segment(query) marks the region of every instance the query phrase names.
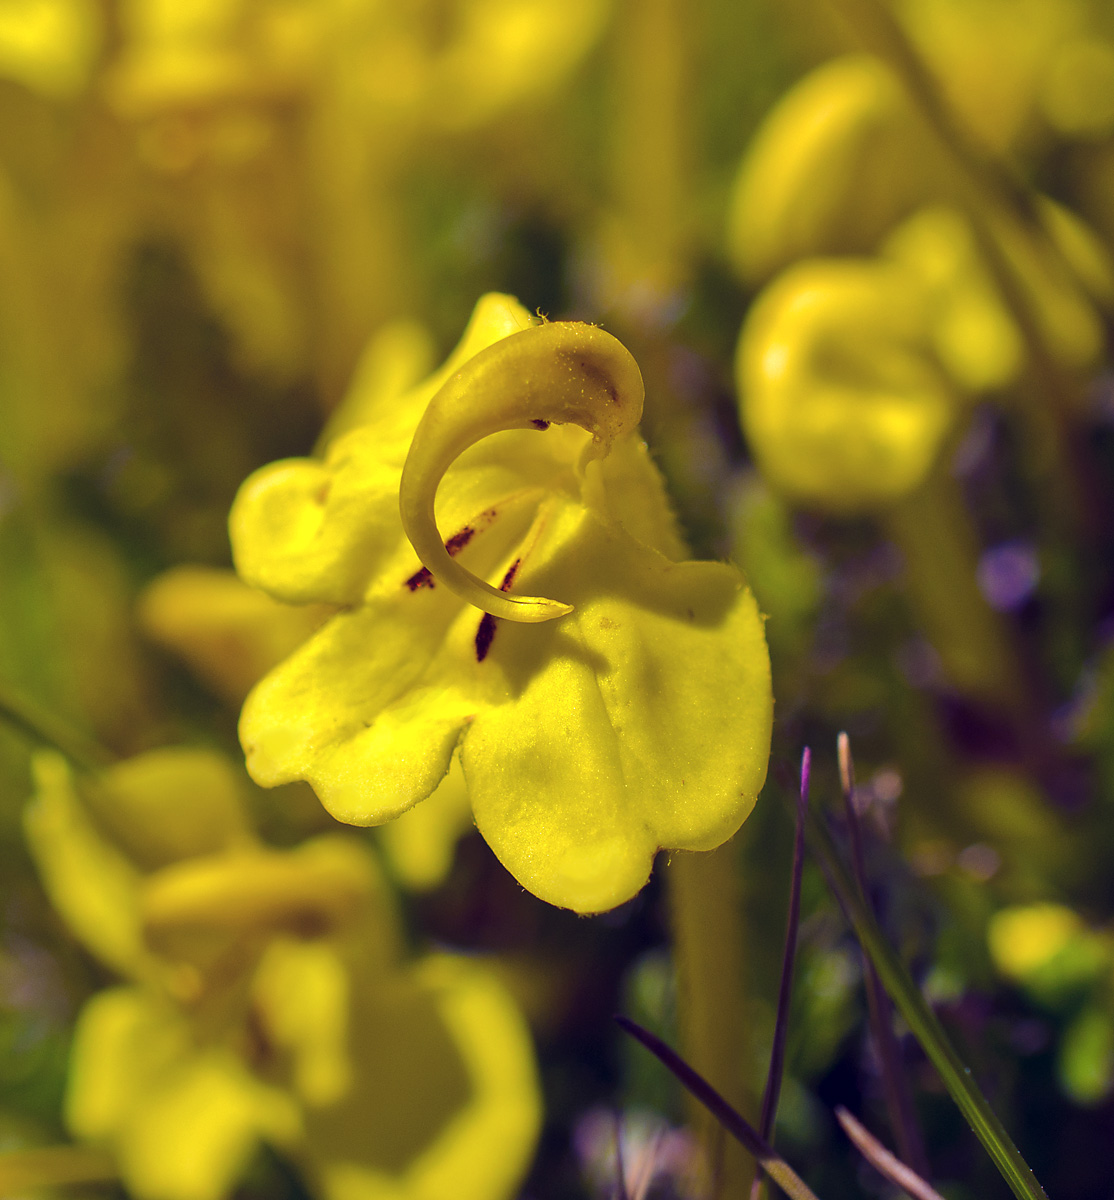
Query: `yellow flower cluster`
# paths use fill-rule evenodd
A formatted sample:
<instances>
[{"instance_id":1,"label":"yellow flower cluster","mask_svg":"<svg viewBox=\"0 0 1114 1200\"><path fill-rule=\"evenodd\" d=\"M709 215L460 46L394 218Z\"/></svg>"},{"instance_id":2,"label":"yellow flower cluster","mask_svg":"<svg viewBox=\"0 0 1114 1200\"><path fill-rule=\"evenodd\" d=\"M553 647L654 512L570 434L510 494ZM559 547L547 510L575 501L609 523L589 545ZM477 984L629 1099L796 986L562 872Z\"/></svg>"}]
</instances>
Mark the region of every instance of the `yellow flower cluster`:
<instances>
[{"instance_id":1,"label":"yellow flower cluster","mask_svg":"<svg viewBox=\"0 0 1114 1200\"><path fill-rule=\"evenodd\" d=\"M1039 196L1032 228L1005 210L969 215L969 195L939 143L890 70L877 58L856 55L826 63L797 84L770 113L738 170L728 234L737 269L750 282L759 282L792 263L764 290L749 315L738 347L737 370L742 426L766 476L797 501L838 513L881 510L912 493L928 479L944 448L962 427L971 398L1004 396L1023 374L1031 323L1053 359L1067 371L1082 372L1096 364L1104 343L1100 306L1114 296L1114 269L1098 238L1075 214Z\"/></svg>"},{"instance_id":2,"label":"yellow flower cluster","mask_svg":"<svg viewBox=\"0 0 1114 1200\"><path fill-rule=\"evenodd\" d=\"M26 833L47 892L71 930L102 963L127 981L94 994L79 1016L72 1055L65 1117L74 1136L109 1149L127 1189L141 1200L219 1200L230 1193L261 1140L282 1149L323 1200L412 1200L449 1194L473 1200L501 1200L513 1191L530 1160L541 1116L530 1039L514 1003L484 966L442 953L404 963L388 893L366 848L347 835L322 835L288 851L266 847L252 834L236 775L222 758L205 750L154 750L111 769L99 780L76 780L61 758L45 753L36 760L37 793L26 814Z\"/></svg>"}]
</instances>

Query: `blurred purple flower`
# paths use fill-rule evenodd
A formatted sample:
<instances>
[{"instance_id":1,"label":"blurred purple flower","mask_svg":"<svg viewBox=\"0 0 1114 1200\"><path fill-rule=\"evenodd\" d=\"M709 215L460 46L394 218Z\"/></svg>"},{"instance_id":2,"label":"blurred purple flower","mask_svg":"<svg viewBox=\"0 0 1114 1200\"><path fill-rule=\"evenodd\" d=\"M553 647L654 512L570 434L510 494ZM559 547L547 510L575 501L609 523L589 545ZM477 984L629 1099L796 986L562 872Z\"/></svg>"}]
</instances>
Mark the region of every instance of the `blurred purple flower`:
<instances>
[{"instance_id":1,"label":"blurred purple flower","mask_svg":"<svg viewBox=\"0 0 1114 1200\"><path fill-rule=\"evenodd\" d=\"M1011 611L1017 609L1033 594L1040 577L1039 561L1035 547L1027 542L1016 540L1003 543L986 551L980 559L977 576L980 589L990 605L998 611Z\"/></svg>"}]
</instances>

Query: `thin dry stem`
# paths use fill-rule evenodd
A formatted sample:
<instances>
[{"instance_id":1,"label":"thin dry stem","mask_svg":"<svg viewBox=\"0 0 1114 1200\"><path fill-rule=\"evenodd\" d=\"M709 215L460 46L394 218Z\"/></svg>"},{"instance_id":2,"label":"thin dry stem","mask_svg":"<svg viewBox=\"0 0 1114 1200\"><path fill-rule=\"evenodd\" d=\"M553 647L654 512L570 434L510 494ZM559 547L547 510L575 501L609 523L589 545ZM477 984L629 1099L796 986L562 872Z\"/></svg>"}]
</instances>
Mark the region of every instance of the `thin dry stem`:
<instances>
[{"instance_id":1,"label":"thin dry stem","mask_svg":"<svg viewBox=\"0 0 1114 1200\"><path fill-rule=\"evenodd\" d=\"M942 1196L914 1171L894 1155L876 1138L846 1109L841 1106L836 1108L836 1116L845 1132L862 1154L881 1174L916 1200L943 1200Z\"/></svg>"}]
</instances>

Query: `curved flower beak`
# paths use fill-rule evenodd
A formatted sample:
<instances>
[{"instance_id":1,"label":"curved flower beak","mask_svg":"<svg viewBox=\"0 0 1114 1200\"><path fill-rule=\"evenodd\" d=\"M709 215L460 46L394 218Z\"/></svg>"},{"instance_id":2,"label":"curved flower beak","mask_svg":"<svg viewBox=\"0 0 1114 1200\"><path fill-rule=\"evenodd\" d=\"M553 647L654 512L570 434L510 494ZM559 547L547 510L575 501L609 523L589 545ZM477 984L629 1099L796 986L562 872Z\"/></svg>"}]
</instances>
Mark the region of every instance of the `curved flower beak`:
<instances>
[{"instance_id":1,"label":"curved flower beak","mask_svg":"<svg viewBox=\"0 0 1114 1200\"><path fill-rule=\"evenodd\" d=\"M451 556L437 527L433 509L438 485L453 461L483 438L504 430L536 428L544 430L551 424L574 424L594 435L580 463L605 456L616 439L634 431L641 417L644 395L642 377L631 355L615 338L594 326L560 321L532 328L501 340L467 362L434 396L417 428L402 474L399 496L402 527L424 567L454 593L489 615L524 623L540 623L568 614L573 606L554 599L508 594L479 579Z\"/></svg>"}]
</instances>

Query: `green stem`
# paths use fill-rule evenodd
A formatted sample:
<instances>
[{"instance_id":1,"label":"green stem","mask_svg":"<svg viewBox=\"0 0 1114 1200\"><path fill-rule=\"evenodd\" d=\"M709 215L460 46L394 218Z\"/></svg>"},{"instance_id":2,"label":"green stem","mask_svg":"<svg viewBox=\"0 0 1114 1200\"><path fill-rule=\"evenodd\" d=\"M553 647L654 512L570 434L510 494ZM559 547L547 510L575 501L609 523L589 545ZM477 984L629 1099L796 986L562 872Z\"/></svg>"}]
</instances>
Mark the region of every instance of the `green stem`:
<instances>
[{"instance_id":1,"label":"green stem","mask_svg":"<svg viewBox=\"0 0 1114 1200\"><path fill-rule=\"evenodd\" d=\"M826 828L818 816L810 812L806 819L806 833L811 850L820 863L830 887L898 1010L937 1070L950 1095L1019 1200L1048 1200L1046 1194L978 1087L969 1068L964 1065L940 1023L885 938L843 866Z\"/></svg>"},{"instance_id":2,"label":"green stem","mask_svg":"<svg viewBox=\"0 0 1114 1200\"><path fill-rule=\"evenodd\" d=\"M1076 477L1080 466L1074 462L1074 440L1071 427L1072 415L1079 410L1079 384L1060 365L1048 346L1026 286L1016 273L1000 243L995 226L1012 221L1017 224L1015 215L1001 209L996 220L991 199L980 206L977 189L968 207L978 246L1001 298L1021 333L1028 357L1028 373L1017 388L1017 400L1027 453L1025 465L1031 481L1048 489L1056 521L1068 531L1093 522L1085 497L1089 489ZM1020 227L1017 231L1023 238L1027 231Z\"/></svg>"},{"instance_id":3,"label":"green stem","mask_svg":"<svg viewBox=\"0 0 1114 1200\"><path fill-rule=\"evenodd\" d=\"M638 294L628 320L653 319L657 314L640 311L640 305L668 302L675 291L684 285L691 270L691 186L689 164L691 137L688 98L693 14L682 0L622 0L615 28L614 66L615 114L612 147L613 193L623 246L612 249L621 259L612 264L620 278L620 305L630 308L632 294Z\"/></svg>"},{"instance_id":4,"label":"green stem","mask_svg":"<svg viewBox=\"0 0 1114 1200\"><path fill-rule=\"evenodd\" d=\"M109 751L56 717L19 692L4 680L0 679L0 718L32 741L55 749L70 761L74 766L91 773L96 773L113 763L114 757Z\"/></svg>"},{"instance_id":5,"label":"green stem","mask_svg":"<svg viewBox=\"0 0 1114 1200\"><path fill-rule=\"evenodd\" d=\"M674 380L672 330L693 277L695 246L694 149L699 143L692 111L692 86L700 18L684 0L619 0L613 29L610 209L599 232L606 266L599 300L605 312L613 314L617 332L638 360L647 387L642 429L678 501L680 518L698 543L719 530L720 512L699 424L700 408L679 395Z\"/></svg>"},{"instance_id":6,"label":"green stem","mask_svg":"<svg viewBox=\"0 0 1114 1200\"><path fill-rule=\"evenodd\" d=\"M407 120L393 122L364 98L362 86L348 69L339 68L323 78L305 127L313 217L310 252L312 276L310 286L315 289L317 382L326 405L332 409L344 397L360 355L371 333L387 320L410 311L414 298L414 255L407 243L397 193L406 150L399 131L408 127Z\"/></svg>"},{"instance_id":7,"label":"green stem","mask_svg":"<svg viewBox=\"0 0 1114 1200\"><path fill-rule=\"evenodd\" d=\"M811 751L806 747L802 756L800 783L785 939L776 1013L774 1034L758 1132L759 1136L768 1142L773 1138L778 1103L782 1084L799 929L801 889L804 863L804 835L803 812L807 808L811 769ZM760 1167L751 1186L750 1200L760 1200L765 1193L764 1172Z\"/></svg>"},{"instance_id":8,"label":"green stem","mask_svg":"<svg viewBox=\"0 0 1114 1200\"><path fill-rule=\"evenodd\" d=\"M906 1163L921 1175L928 1175L926 1151L917 1118L915 1104L904 1069L901 1051L893 1026L891 1004L870 958L866 955L866 988L870 1023L882 1070L883 1087L890 1124L900 1151ZM854 767L847 733L840 733L838 740L838 760L851 852L853 873L859 897L869 911L873 911L869 898L861 824L856 805Z\"/></svg>"},{"instance_id":9,"label":"green stem","mask_svg":"<svg viewBox=\"0 0 1114 1200\"><path fill-rule=\"evenodd\" d=\"M705 853L674 852L667 870L682 1052L686 1061L737 1109L746 1112L752 1107L744 1069L748 1060L743 979L743 925L737 844L730 842L713 851ZM693 1106L693 1124L708 1153L710 1163L719 1168L720 1196L741 1198L747 1194L754 1168L741 1148L730 1142L718 1147L716 1139L722 1139L720 1128L703 1109Z\"/></svg>"}]
</instances>

